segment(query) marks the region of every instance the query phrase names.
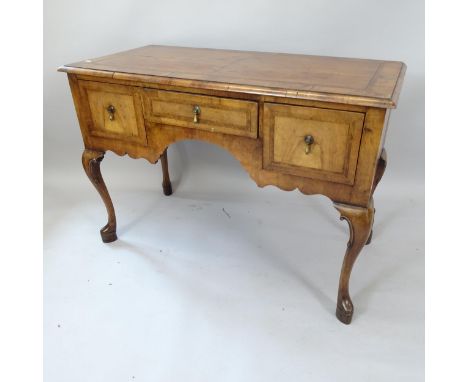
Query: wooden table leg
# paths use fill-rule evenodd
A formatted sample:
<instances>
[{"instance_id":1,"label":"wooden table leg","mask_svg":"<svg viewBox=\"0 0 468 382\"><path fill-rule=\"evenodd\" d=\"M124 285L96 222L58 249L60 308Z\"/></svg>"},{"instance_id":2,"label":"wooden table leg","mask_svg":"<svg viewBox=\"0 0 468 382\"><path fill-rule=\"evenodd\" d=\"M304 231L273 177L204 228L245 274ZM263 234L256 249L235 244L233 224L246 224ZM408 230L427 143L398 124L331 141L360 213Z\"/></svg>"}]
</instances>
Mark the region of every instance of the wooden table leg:
<instances>
[{"instance_id":1,"label":"wooden table leg","mask_svg":"<svg viewBox=\"0 0 468 382\"><path fill-rule=\"evenodd\" d=\"M381 155L378 162L374 179L372 189L372 196L374 193L376 188L383 176L387 165L387 157L386 150L382 149ZM373 230L372 228L368 239L366 243L366 245L371 243L373 234ZM375 208L374 210L374 215L375 213Z\"/></svg>"},{"instance_id":2,"label":"wooden table leg","mask_svg":"<svg viewBox=\"0 0 468 382\"><path fill-rule=\"evenodd\" d=\"M348 325L352 319L354 309L349 292L349 281L353 265L359 254L369 238L372 228L374 213L374 208L372 198L371 202L367 208L335 203L334 206L341 214L340 219L348 221L350 233L350 237L347 246L347 250L343 262L340 277L337 304L336 315L339 320Z\"/></svg>"},{"instance_id":3,"label":"wooden table leg","mask_svg":"<svg viewBox=\"0 0 468 382\"><path fill-rule=\"evenodd\" d=\"M104 157L104 152L85 149L82 155L82 161L84 169L88 177L100 195L106 207L108 215L108 222L100 231L103 242L108 243L117 240L116 229L116 219L113 204L104 181L101 174L100 168L100 164Z\"/></svg>"},{"instance_id":4,"label":"wooden table leg","mask_svg":"<svg viewBox=\"0 0 468 382\"><path fill-rule=\"evenodd\" d=\"M172 194L173 193L172 188L172 187L169 175L168 165L167 152L167 148L160 157L163 175L163 184L162 182L163 191L164 195L168 196Z\"/></svg>"}]
</instances>

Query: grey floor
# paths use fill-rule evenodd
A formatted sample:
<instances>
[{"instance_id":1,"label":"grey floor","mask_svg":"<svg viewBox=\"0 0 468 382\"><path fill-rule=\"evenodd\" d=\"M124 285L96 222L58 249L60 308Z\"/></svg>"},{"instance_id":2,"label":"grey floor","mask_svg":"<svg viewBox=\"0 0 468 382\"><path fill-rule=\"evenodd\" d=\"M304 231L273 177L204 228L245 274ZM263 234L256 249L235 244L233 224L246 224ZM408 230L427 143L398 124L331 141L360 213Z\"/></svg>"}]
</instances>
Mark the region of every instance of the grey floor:
<instances>
[{"instance_id":1,"label":"grey floor","mask_svg":"<svg viewBox=\"0 0 468 382\"><path fill-rule=\"evenodd\" d=\"M175 192L170 198L162 195L160 166L108 154L101 167L116 206L119 241L103 245L98 230L105 222L105 209L80 167L79 152L75 165L46 169L44 211L44 373L46 382L191 381L210 382L269 381L424 381L424 195L422 185L396 181L390 173L382 182L374 197L377 210L373 243L363 250L352 275L351 290L356 310L353 324L346 326L335 320L334 311L339 271L348 236L347 224L340 221L330 201L323 196L307 197L297 192L283 192L273 187L257 188L235 160L216 151L222 160L185 160L185 166L170 164Z\"/></svg>"}]
</instances>

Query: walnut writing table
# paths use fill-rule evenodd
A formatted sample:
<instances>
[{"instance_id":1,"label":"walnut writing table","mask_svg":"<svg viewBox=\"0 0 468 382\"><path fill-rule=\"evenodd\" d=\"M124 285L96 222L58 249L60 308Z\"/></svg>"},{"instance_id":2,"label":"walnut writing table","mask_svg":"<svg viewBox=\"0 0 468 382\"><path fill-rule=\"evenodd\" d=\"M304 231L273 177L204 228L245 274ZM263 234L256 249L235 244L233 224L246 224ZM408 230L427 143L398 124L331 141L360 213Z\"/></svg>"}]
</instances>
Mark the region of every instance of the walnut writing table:
<instances>
[{"instance_id":1,"label":"walnut writing table","mask_svg":"<svg viewBox=\"0 0 468 382\"><path fill-rule=\"evenodd\" d=\"M64 66L58 70L67 72L85 148L82 158L84 168L107 208L108 222L101 230L102 241L109 242L116 240L116 219L112 202L100 172L100 164L107 150L134 158L144 158L153 163L161 160L163 176L162 186L165 196L173 193L168 170L167 147L178 140L195 139L214 143L228 150L241 164L258 186L274 185L284 190L298 189L305 194L322 194L331 199L342 218L349 223L350 235L340 275L336 315L341 322L350 324L354 308L349 293L349 280L353 265L362 248L371 241L374 214L373 193L383 174L386 166L384 143L390 109L395 108L402 84L406 66L400 62L324 57L316 56L158 46L147 46L141 48Z\"/></svg>"}]
</instances>

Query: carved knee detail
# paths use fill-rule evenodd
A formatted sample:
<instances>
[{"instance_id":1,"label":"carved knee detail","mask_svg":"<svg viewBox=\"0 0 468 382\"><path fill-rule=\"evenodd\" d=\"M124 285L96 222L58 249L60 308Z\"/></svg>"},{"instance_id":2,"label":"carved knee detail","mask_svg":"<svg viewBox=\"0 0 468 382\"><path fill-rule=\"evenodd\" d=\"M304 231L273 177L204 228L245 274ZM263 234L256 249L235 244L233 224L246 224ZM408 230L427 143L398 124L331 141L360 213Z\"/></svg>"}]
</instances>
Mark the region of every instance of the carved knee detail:
<instances>
[{"instance_id":1,"label":"carved knee detail","mask_svg":"<svg viewBox=\"0 0 468 382\"><path fill-rule=\"evenodd\" d=\"M117 239L116 230L116 219L113 204L104 181L101 174L100 168L100 164L104 157L104 152L85 149L82 155L82 161L83 167L88 177L100 195L106 207L108 215L108 223L100 230L102 239L106 243L114 241Z\"/></svg>"},{"instance_id":2,"label":"carved knee detail","mask_svg":"<svg viewBox=\"0 0 468 382\"><path fill-rule=\"evenodd\" d=\"M383 148L377 165L376 172L374 178L371 194L373 196L374 193L376 188L381 180L385 172L387 164L387 154L385 148ZM371 243L373 234L373 230L371 230L369 237L366 243L366 245ZM375 213L375 208L374 210L374 215Z\"/></svg>"},{"instance_id":3,"label":"carved knee detail","mask_svg":"<svg viewBox=\"0 0 468 382\"><path fill-rule=\"evenodd\" d=\"M342 322L346 324L350 323L352 319L354 308L349 292L349 280L353 266L360 252L370 237L373 222L374 212L373 202L372 199L370 205L366 208L336 203L334 205L341 215L339 219L348 221L350 235L341 271L339 285L336 314L337 318Z\"/></svg>"},{"instance_id":4,"label":"carved knee detail","mask_svg":"<svg viewBox=\"0 0 468 382\"><path fill-rule=\"evenodd\" d=\"M377 186L381 180L385 172L388 160L387 159L387 154L385 149L382 149L382 151L377 165L376 172L374 178L372 190L372 194L373 194Z\"/></svg>"}]
</instances>

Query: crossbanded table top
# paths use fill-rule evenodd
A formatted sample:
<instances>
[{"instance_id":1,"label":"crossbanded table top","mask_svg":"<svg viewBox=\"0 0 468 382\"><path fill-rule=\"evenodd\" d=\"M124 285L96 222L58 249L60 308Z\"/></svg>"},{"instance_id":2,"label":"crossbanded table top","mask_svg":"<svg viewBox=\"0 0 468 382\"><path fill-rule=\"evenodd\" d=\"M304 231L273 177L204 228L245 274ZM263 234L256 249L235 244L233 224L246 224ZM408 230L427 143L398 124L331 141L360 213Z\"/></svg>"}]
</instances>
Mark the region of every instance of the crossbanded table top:
<instances>
[{"instance_id":1,"label":"crossbanded table top","mask_svg":"<svg viewBox=\"0 0 468 382\"><path fill-rule=\"evenodd\" d=\"M406 67L403 62L291 54L167 46L149 45L143 47L62 66L59 70L71 73L84 74L186 87L249 93L267 95L388 108L395 108L399 94Z\"/></svg>"}]
</instances>

